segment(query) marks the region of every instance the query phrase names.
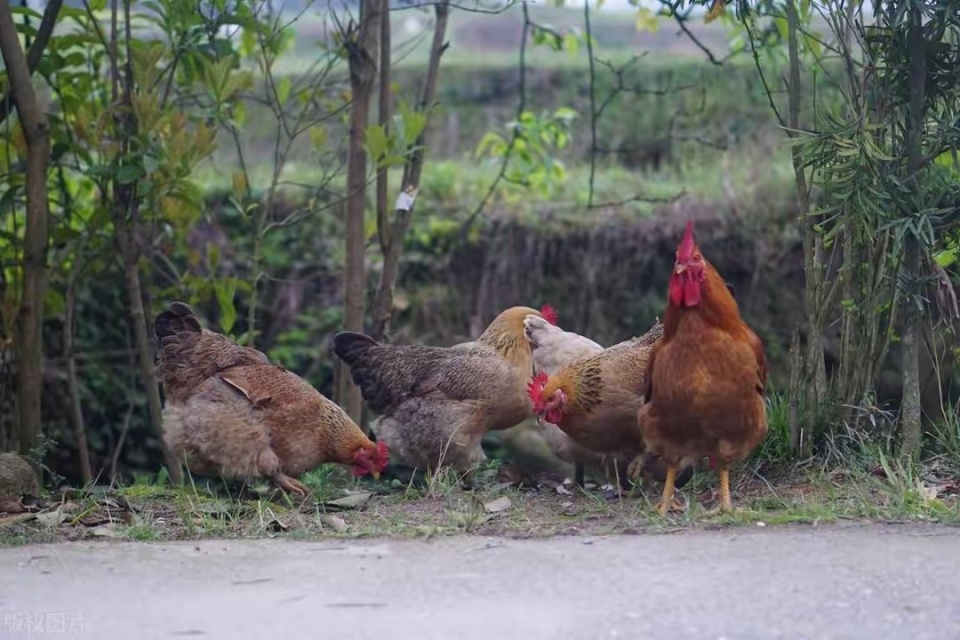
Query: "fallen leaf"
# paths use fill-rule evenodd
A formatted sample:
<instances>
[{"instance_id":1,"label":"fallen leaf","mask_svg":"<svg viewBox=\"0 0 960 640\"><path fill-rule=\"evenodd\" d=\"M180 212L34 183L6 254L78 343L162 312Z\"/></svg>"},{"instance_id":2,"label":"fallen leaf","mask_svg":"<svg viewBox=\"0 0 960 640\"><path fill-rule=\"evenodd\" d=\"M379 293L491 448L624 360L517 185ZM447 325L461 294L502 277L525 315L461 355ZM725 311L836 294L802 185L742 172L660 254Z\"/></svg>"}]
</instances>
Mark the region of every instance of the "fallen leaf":
<instances>
[{"instance_id":1,"label":"fallen leaf","mask_svg":"<svg viewBox=\"0 0 960 640\"><path fill-rule=\"evenodd\" d=\"M572 495L572 492L562 485L557 485L555 488L556 492L560 495Z\"/></svg>"},{"instance_id":2,"label":"fallen leaf","mask_svg":"<svg viewBox=\"0 0 960 640\"><path fill-rule=\"evenodd\" d=\"M42 525L49 528L54 528L60 525L66 520L67 516L60 508L50 511L36 514L36 521Z\"/></svg>"},{"instance_id":3,"label":"fallen leaf","mask_svg":"<svg viewBox=\"0 0 960 640\"><path fill-rule=\"evenodd\" d=\"M506 495L484 504L484 508L487 513L495 513L503 511L510 508L512 504L511 500Z\"/></svg>"},{"instance_id":4,"label":"fallen leaf","mask_svg":"<svg viewBox=\"0 0 960 640\"><path fill-rule=\"evenodd\" d=\"M109 514L105 514L98 512L93 512L82 517L72 523L75 524L78 522L88 527L95 527L114 523L115 519L109 516Z\"/></svg>"},{"instance_id":5,"label":"fallen leaf","mask_svg":"<svg viewBox=\"0 0 960 640\"><path fill-rule=\"evenodd\" d=\"M348 527L347 523L343 519L338 516L330 514L324 514L319 517L320 522L325 526L328 526L338 533L346 531Z\"/></svg>"},{"instance_id":6,"label":"fallen leaf","mask_svg":"<svg viewBox=\"0 0 960 640\"><path fill-rule=\"evenodd\" d=\"M36 514L32 513L25 514L20 514L3 517L0 517L0 528L21 524L32 521L36 518Z\"/></svg>"},{"instance_id":7,"label":"fallen leaf","mask_svg":"<svg viewBox=\"0 0 960 640\"><path fill-rule=\"evenodd\" d=\"M323 506L336 510L357 509L363 506L374 494L373 492L361 491L349 493L343 497L323 503Z\"/></svg>"},{"instance_id":8,"label":"fallen leaf","mask_svg":"<svg viewBox=\"0 0 960 640\"><path fill-rule=\"evenodd\" d=\"M919 492L924 501L929 501L937 499L939 492L937 487L930 486L922 484L919 484L918 489Z\"/></svg>"}]
</instances>

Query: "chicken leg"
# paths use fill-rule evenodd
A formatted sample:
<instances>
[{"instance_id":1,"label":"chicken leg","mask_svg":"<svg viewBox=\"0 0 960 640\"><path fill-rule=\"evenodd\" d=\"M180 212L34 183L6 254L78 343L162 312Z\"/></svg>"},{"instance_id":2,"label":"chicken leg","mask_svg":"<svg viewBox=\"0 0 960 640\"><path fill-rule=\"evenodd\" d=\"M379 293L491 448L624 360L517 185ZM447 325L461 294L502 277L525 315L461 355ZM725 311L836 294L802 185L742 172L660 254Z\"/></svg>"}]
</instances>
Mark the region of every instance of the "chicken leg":
<instances>
[{"instance_id":1,"label":"chicken leg","mask_svg":"<svg viewBox=\"0 0 960 640\"><path fill-rule=\"evenodd\" d=\"M729 482L729 471L726 467L721 467L718 472L719 476L720 494L720 504L721 510L728 511L732 511L732 505Z\"/></svg>"},{"instance_id":2,"label":"chicken leg","mask_svg":"<svg viewBox=\"0 0 960 640\"><path fill-rule=\"evenodd\" d=\"M278 472L271 477L272 482L285 491L298 495L305 498L309 493L309 489L298 481L282 473Z\"/></svg>"},{"instance_id":3,"label":"chicken leg","mask_svg":"<svg viewBox=\"0 0 960 640\"><path fill-rule=\"evenodd\" d=\"M723 466L718 469L719 483L720 503L716 506L705 513L708 517L716 515L720 513L728 513L733 511L729 482L729 470Z\"/></svg>"},{"instance_id":4,"label":"chicken leg","mask_svg":"<svg viewBox=\"0 0 960 640\"><path fill-rule=\"evenodd\" d=\"M675 484L677 472L676 468L668 465L666 475L662 497L660 502L657 507L657 512L664 517L673 505L673 497L675 488Z\"/></svg>"}]
</instances>

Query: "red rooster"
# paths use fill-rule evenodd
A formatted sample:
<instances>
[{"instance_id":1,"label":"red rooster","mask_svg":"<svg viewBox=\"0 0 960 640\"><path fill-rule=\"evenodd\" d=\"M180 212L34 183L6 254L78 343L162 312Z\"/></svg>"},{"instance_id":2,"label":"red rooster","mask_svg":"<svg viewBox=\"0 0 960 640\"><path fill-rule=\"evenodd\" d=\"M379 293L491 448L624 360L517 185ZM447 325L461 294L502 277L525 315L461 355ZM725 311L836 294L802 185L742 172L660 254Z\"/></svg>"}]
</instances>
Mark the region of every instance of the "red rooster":
<instances>
[{"instance_id":1,"label":"red rooster","mask_svg":"<svg viewBox=\"0 0 960 640\"><path fill-rule=\"evenodd\" d=\"M664 458L668 467L662 499L657 509L663 516L672 503L677 469L707 455L719 472L721 509L732 509L729 484L729 467L749 455L767 433L767 424L764 395L767 372L763 343L740 317L737 304L719 273L702 255L695 241L692 221L688 221L683 239L677 249L675 267L669 283L663 335L653 347L648 364L643 404L638 413L638 420L650 453Z\"/></svg>"}]
</instances>

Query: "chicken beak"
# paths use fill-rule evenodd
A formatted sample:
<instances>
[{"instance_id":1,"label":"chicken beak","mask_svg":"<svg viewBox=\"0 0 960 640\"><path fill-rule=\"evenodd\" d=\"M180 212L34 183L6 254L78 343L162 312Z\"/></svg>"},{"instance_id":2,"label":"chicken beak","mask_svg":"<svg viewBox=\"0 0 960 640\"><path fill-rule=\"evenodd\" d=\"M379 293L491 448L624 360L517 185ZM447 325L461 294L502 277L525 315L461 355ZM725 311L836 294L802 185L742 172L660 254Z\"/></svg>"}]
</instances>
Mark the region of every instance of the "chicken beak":
<instances>
[{"instance_id":1,"label":"chicken beak","mask_svg":"<svg viewBox=\"0 0 960 640\"><path fill-rule=\"evenodd\" d=\"M675 266L675 274L679 275L684 273L687 269L686 265L680 264L679 264Z\"/></svg>"}]
</instances>

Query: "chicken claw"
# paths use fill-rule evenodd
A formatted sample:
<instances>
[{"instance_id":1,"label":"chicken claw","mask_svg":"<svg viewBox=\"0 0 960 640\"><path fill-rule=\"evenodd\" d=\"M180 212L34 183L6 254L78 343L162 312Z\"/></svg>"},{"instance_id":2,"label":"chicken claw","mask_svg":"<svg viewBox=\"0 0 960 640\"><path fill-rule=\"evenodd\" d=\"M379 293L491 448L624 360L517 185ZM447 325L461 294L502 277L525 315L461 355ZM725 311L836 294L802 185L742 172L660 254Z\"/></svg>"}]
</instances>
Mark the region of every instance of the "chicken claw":
<instances>
[{"instance_id":1,"label":"chicken claw","mask_svg":"<svg viewBox=\"0 0 960 640\"><path fill-rule=\"evenodd\" d=\"M708 511L705 515L710 516L716 515L722 512L729 513L734 511L730 494L729 477L729 470L721 468L718 472L719 480L720 504L716 507Z\"/></svg>"},{"instance_id":2,"label":"chicken claw","mask_svg":"<svg viewBox=\"0 0 960 640\"><path fill-rule=\"evenodd\" d=\"M309 493L309 489L304 485L298 481L282 473L276 473L271 479L277 486L286 491L300 496L305 498Z\"/></svg>"}]
</instances>

